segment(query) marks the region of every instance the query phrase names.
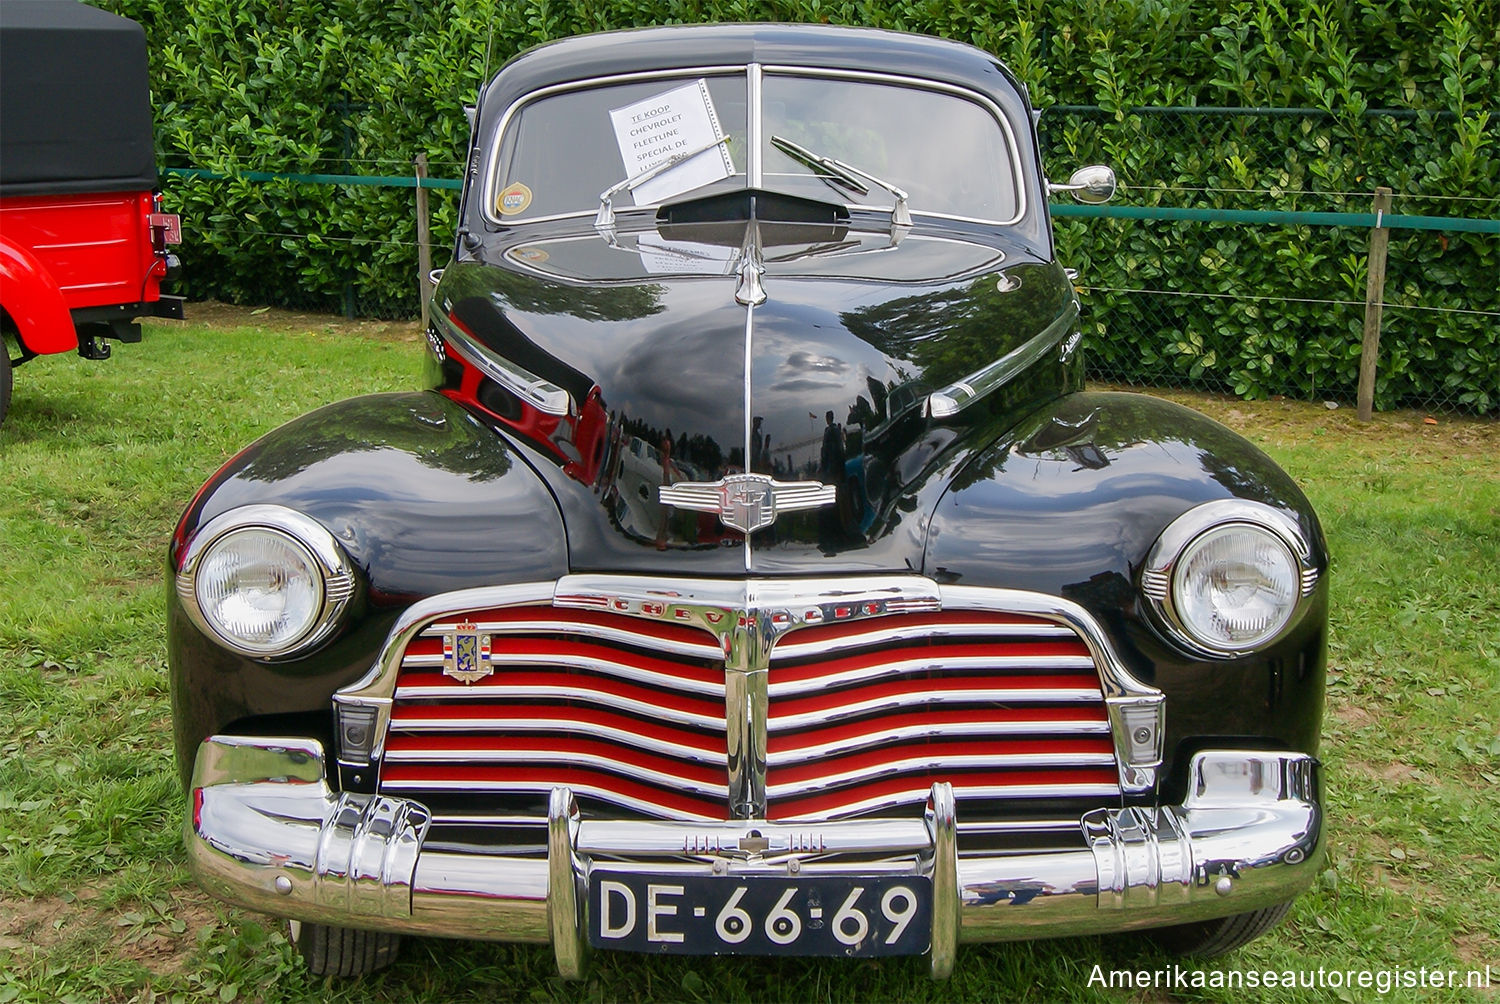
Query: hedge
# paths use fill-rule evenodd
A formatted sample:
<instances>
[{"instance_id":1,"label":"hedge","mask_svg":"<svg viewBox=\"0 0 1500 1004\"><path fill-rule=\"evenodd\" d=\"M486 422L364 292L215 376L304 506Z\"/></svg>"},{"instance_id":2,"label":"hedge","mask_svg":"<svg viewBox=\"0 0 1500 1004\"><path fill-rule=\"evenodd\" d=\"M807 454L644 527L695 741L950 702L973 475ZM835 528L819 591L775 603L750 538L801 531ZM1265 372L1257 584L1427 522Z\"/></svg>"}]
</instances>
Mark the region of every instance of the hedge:
<instances>
[{"instance_id":1,"label":"hedge","mask_svg":"<svg viewBox=\"0 0 1500 1004\"><path fill-rule=\"evenodd\" d=\"M410 0L105 0L99 4L142 22L151 42L160 164L232 174L247 171L404 175L417 152L426 152L438 177L456 177L468 129L463 111L486 73L525 47L574 33L675 22L770 20L862 24L952 37L997 53L1026 83L1037 106L1085 106L1043 116L1046 151L1054 175L1091 160L1111 163L1127 187L1121 200L1132 204L1366 211L1375 184L1394 188L1397 213L1494 218L1500 205L1500 66L1500 3L1444 0L1014 0L1003 2L831 0L621 0L421 2ZM1096 335L1090 351L1104 373L1122 379L1177 378L1246 394L1342 395L1353 390L1361 312L1348 305L1364 299L1363 231L1070 219L1057 221L1062 252L1082 269ZM416 313L412 190L168 177L163 185L188 234L186 291L191 296L406 316ZM1420 232L1393 239L1379 406L1434 399L1481 412L1500 406L1500 242L1493 235ZM1283 116L1152 112L1183 107L1308 109ZM435 235L451 240L455 199L434 193Z\"/></svg>"}]
</instances>

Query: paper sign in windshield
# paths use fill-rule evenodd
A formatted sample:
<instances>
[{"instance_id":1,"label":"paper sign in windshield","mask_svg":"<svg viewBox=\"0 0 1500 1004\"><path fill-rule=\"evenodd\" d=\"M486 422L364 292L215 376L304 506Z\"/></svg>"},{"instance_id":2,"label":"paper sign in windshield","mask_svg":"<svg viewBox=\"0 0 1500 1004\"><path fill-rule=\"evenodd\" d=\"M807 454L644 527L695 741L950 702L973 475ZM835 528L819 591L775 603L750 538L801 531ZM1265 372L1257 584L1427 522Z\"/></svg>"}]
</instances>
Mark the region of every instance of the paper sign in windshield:
<instances>
[{"instance_id":1,"label":"paper sign in windshield","mask_svg":"<svg viewBox=\"0 0 1500 1004\"><path fill-rule=\"evenodd\" d=\"M627 178L661 165L674 157L706 146L724 135L705 80L701 79L609 112L625 168ZM634 194L635 205L658 203L732 175L735 168L725 145L720 144L635 187Z\"/></svg>"}]
</instances>

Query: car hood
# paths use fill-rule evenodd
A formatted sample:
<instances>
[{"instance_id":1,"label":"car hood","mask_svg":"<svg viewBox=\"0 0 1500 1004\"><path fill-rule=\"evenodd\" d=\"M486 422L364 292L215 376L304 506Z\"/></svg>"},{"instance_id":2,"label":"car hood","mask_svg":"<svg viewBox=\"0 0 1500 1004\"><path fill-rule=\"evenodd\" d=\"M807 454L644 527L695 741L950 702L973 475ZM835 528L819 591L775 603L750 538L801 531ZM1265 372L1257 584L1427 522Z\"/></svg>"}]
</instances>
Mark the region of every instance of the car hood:
<instances>
[{"instance_id":1,"label":"car hood","mask_svg":"<svg viewBox=\"0 0 1500 1004\"><path fill-rule=\"evenodd\" d=\"M962 435L963 425L940 425L926 415L928 393L955 384L1077 315L1072 286L1059 267L1018 246L953 227L922 226L896 234L878 218L865 225L760 227L751 246L745 225L647 226L603 234L576 226L528 227L447 268L436 295L435 347L445 360L440 390L482 412L508 436L525 445L563 509L572 567L677 574L795 573L909 568L920 562L920 539L899 529ZM782 513L748 542L713 513L661 503L662 485L710 485L748 470L781 482L832 485L838 499L813 510ZM1044 390L1010 395L1000 410L1018 412L1058 392L1059 350L1054 346L1022 376L1045 372ZM566 408L538 411L509 377L566 393ZM500 370L465 365L476 349ZM997 404L987 401L979 411L992 425Z\"/></svg>"}]
</instances>

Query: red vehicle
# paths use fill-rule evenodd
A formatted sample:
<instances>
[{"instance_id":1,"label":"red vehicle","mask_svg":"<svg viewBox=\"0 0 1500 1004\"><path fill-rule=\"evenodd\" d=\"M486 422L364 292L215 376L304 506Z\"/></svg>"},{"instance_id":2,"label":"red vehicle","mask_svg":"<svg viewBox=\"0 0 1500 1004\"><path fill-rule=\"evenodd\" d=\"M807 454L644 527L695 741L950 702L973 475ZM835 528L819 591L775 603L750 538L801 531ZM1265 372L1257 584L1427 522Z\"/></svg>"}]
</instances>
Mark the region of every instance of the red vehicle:
<instances>
[{"instance_id":1,"label":"red vehicle","mask_svg":"<svg viewBox=\"0 0 1500 1004\"><path fill-rule=\"evenodd\" d=\"M139 316L182 317L182 298L162 295L161 283L176 276L180 263L167 247L180 241L179 217L162 212L154 158L145 31L133 21L84 5L53 0L6 0L0 7L0 242L0 421L8 408L14 367L41 355L73 351L88 359L105 359L111 352L106 340L140 341Z\"/></svg>"}]
</instances>

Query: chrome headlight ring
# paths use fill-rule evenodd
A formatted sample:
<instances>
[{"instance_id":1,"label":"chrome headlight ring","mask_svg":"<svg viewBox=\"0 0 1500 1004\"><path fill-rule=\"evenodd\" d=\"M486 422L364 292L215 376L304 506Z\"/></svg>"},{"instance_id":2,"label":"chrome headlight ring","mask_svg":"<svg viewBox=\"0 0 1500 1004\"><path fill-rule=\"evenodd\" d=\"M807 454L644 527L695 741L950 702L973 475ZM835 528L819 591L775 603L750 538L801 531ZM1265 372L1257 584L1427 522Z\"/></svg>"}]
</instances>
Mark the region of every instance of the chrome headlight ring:
<instances>
[{"instance_id":1,"label":"chrome headlight ring","mask_svg":"<svg viewBox=\"0 0 1500 1004\"><path fill-rule=\"evenodd\" d=\"M1170 639L1195 655L1221 659L1243 656L1275 642L1300 619L1319 576L1309 540L1293 518L1267 504L1240 499L1205 502L1180 515L1163 531L1148 554L1140 585L1150 608Z\"/></svg>"},{"instance_id":2,"label":"chrome headlight ring","mask_svg":"<svg viewBox=\"0 0 1500 1004\"><path fill-rule=\"evenodd\" d=\"M306 652L327 639L340 622L356 593L357 579L347 553L327 528L300 512L275 504L254 504L223 512L197 530L183 551L175 587L189 617L200 630L234 652L262 660L280 659Z\"/></svg>"}]
</instances>

